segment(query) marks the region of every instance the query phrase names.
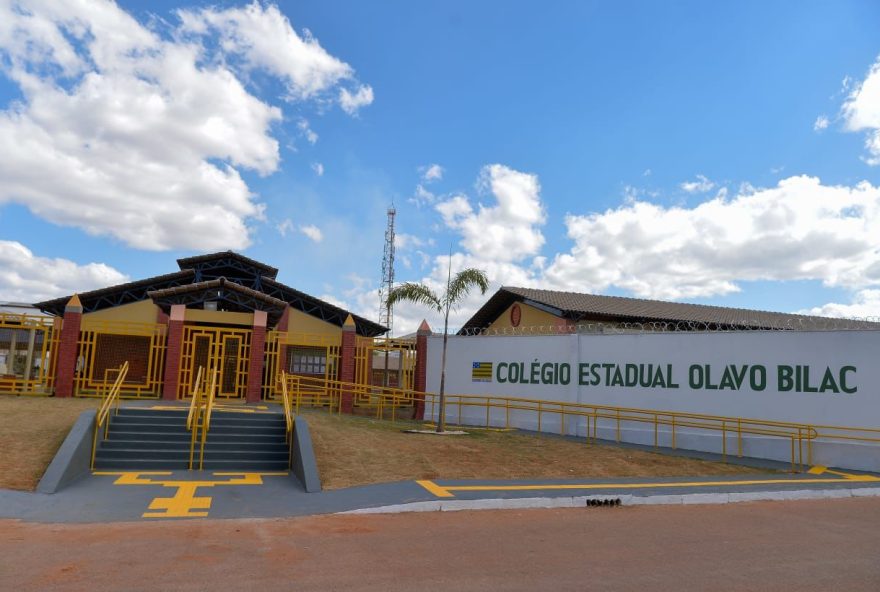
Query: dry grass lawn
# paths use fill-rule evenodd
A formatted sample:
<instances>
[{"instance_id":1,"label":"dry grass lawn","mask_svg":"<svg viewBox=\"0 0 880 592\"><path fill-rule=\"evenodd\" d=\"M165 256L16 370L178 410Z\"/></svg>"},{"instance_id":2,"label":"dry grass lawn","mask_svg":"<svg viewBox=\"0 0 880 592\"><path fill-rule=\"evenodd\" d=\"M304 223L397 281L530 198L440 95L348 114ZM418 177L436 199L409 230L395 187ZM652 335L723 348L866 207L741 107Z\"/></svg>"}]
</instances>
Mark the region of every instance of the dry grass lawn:
<instances>
[{"instance_id":1,"label":"dry grass lawn","mask_svg":"<svg viewBox=\"0 0 880 592\"><path fill-rule=\"evenodd\" d=\"M535 478L720 475L755 472L753 468L683 458L603 445L594 445L556 438L474 429L464 436L438 436L402 433L403 429L423 426L419 423L400 421L394 423L362 417L340 416L318 411L304 413L310 426L323 486L329 490L364 484L416 479L462 479L473 478L524 479ZM98 406L97 399L63 399L0 395L0 489L33 490L81 411Z\"/></svg>"},{"instance_id":2,"label":"dry grass lawn","mask_svg":"<svg viewBox=\"0 0 880 592\"><path fill-rule=\"evenodd\" d=\"M62 399L8 395L0 395L0 488L23 490L33 490L36 486L73 424L82 411L96 407L99 401L95 399Z\"/></svg>"},{"instance_id":3,"label":"dry grass lawn","mask_svg":"<svg viewBox=\"0 0 880 592\"><path fill-rule=\"evenodd\" d=\"M309 424L323 487L331 489L374 483L415 479L514 479L579 477L587 478L643 476L684 476L723 475L762 472L753 468L672 456L605 445L597 445L551 437L542 437L511 432L472 430L465 436L439 436L402 433L403 429L423 426L410 422L389 423L361 417L340 416L316 411L303 414Z\"/></svg>"}]
</instances>

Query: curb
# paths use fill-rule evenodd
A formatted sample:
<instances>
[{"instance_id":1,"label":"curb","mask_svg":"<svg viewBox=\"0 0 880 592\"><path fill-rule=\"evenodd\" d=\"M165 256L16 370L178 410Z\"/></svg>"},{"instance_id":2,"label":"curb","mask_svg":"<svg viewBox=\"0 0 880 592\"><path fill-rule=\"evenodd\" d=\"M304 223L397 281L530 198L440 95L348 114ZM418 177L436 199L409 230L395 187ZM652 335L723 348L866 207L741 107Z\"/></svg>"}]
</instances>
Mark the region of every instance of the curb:
<instances>
[{"instance_id":1,"label":"curb","mask_svg":"<svg viewBox=\"0 0 880 592\"><path fill-rule=\"evenodd\" d=\"M560 497L509 498L494 498L467 500L438 500L364 508L342 512L337 514L388 514L416 512L479 510L576 508L598 506L686 505L699 504L723 504L756 501L783 501L872 497L880 497L880 488L843 489L733 492L729 493L701 493L673 495L636 496L631 494Z\"/></svg>"}]
</instances>

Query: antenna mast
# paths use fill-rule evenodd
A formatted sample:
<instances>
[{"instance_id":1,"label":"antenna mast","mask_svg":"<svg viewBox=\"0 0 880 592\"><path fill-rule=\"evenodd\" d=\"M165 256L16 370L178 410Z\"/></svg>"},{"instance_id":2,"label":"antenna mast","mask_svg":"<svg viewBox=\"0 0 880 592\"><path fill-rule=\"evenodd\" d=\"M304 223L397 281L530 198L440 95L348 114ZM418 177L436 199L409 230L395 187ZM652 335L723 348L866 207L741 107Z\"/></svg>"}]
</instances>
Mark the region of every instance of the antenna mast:
<instances>
[{"instance_id":1,"label":"antenna mast","mask_svg":"<svg viewBox=\"0 0 880 592\"><path fill-rule=\"evenodd\" d=\"M395 235L395 224L396 210L392 204L387 211L387 225L385 233L385 238L382 265L382 275L379 293L380 299L380 311L379 313L380 323L388 328L387 337L391 337L393 326L393 312L387 301L388 295L393 287L394 281Z\"/></svg>"}]
</instances>

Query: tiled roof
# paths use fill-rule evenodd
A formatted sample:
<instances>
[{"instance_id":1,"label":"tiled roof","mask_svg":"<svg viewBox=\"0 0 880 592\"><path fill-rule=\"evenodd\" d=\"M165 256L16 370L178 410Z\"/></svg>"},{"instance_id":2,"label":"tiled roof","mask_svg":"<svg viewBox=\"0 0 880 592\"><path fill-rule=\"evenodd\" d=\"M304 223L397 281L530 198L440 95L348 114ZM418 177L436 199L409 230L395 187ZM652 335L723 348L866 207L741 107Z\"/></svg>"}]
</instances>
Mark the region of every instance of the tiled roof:
<instances>
[{"instance_id":1,"label":"tiled roof","mask_svg":"<svg viewBox=\"0 0 880 592\"><path fill-rule=\"evenodd\" d=\"M515 287L503 287L464 325L463 329L477 329L487 327L514 302L533 303L556 315L576 322L582 320L634 322L693 322L745 328L806 328L819 322L828 322L825 318L802 315L754 310L591 294ZM865 323L866 326L876 327L878 323Z\"/></svg>"}]
</instances>

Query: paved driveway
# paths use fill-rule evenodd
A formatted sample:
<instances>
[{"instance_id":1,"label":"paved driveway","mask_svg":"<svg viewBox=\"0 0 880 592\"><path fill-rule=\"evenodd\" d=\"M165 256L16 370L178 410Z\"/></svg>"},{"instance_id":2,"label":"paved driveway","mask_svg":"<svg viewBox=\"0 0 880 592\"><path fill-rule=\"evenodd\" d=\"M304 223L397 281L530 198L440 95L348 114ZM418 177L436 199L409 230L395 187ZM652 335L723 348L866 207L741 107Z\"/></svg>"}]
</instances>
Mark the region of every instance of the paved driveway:
<instances>
[{"instance_id":1,"label":"paved driveway","mask_svg":"<svg viewBox=\"0 0 880 592\"><path fill-rule=\"evenodd\" d=\"M191 520L89 524L46 524L0 520L0 589L21 591L188 590L355 590L359 591L448 590L512 590L791 591L803 592L837 590L852 592L880 590L880 497L834 500L741 503L718 506L599 507L581 509L459 512L383 515L337 515L261 520Z\"/></svg>"}]
</instances>

